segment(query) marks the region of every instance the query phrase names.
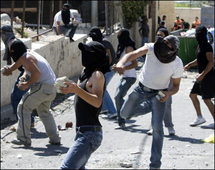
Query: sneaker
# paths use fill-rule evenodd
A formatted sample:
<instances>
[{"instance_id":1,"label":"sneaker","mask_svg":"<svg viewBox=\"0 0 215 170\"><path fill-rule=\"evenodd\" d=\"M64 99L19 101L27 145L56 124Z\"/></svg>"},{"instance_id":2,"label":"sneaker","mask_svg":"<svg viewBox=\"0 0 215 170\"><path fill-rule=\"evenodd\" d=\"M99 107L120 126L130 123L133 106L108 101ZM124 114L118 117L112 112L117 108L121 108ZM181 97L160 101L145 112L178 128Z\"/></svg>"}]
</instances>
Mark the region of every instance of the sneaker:
<instances>
[{"instance_id":1,"label":"sneaker","mask_svg":"<svg viewBox=\"0 0 215 170\"><path fill-rule=\"evenodd\" d=\"M151 129L148 131L147 132L148 135L152 135L153 131L153 129Z\"/></svg>"},{"instance_id":2,"label":"sneaker","mask_svg":"<svg viewBox=\"0 0 215 170\"><path fill-rule=\"evenodd\" d=\"M114 129L126 129L125 123L120 123L119 126L118 126Z\"/></svg>"},{"instance_id":3,"label":"sneaker","mask_svg":"<svg viewBox=\"0 0 215 170\"><path fill-rule=\"evenodd\" d=\"M212 123L206 126L208 128L215 129L214 124L215 123Z\"/></svg>"},{"instance_id":4,"label":"sneaker","mask_svg":"<svg viewBox=\"0 0 215 170\"><path fill-rule=\"evenodd\" d=\"M61 145L61 142L56 142L50 141L48 142L52 145Z\"/></svg>"},{"instance_id":5,"label":"sneaker","mask_svg":"<svg viewBox=\"0 0 215 170\"><path fill-rule=\"evenodd\" d=\"M202 124L206 122L206 121L202 116L201 118L197 117L197 119L195 121L190 124L190 126L194 127L195 126Z\"/></svg>"},{"instance_id":6,"label":"sneaker","mask_svg":"<svg viewBox=\"0 0 215 170\"><path fill-rule=\"evenodd\" d=\"M15 139L10 142L17 145L31 146L31 143L28 143L18 139Z\"/></svg>"},{"instance_id":7,"label":"sneaker","mask_svg":"<svg viewBox=\"0 0 215 170\"><path fill-rule=\"evenodd\" d=\"M175 131L173 127L168 127L168 131L170 136L174 136L175 135Z\"/></svg>"}]
</instances>

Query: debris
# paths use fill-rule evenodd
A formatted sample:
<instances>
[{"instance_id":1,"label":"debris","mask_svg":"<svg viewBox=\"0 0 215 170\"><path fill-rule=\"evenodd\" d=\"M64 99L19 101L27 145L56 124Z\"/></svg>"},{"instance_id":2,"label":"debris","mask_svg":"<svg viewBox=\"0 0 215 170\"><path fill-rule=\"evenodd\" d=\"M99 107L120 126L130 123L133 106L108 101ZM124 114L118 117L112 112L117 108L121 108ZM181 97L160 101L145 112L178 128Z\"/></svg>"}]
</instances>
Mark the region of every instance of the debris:
<instances>
[{"instance_id":1,"label":"debris","mask_svg":"<svg viewBox=\"0 0 215 170\"><path fill-rule=\"evenodd\" d=\"M121 162L120 165L121 167L126 168L131 168L132 167L132 163L125 162Z\"/></svg>"},{"instance_id":2,"label":"debris","mask_svg":"<svg viewBox=\"0 0 215 170\"><path fill-rule=\"evenodd\" d=\"M63 152L60 150L54 150L54 152L62 154L61 153Z\"/></svg>"},{"instance_id":3,"label":"debris","mask_svg":"<svg viewBox=\"0 0 215 170\"><path fill-rule=\"evenodd\" d=\"M16 128L14 126L10 128L10 131L15 132L16 132Z\"/></svg>"},{"instance_id":4,"label":"debris","mask_svg":"<svg viewBox=\"0 0 215 170\"><path fill-rule=\"evenodd\" d=\"M141 154L143 152L133 152L130 154Z\"/></svg>"},{"instance_id":5,"label":"debris","mask_svg":"<svg viewBox=\"0 0 215 170\"><path fill-rule=\"evenodd\" d=\"M210 136L202 140L203 142L208 143L214 143L214 134L211 134Z\"/></svg>"},{"instance_id":6,"label":"debris","mask_svg":"<svg viewBox=\"0 0 215 170\"><path fill-rule=\"evenodd\" d=\"M65 125L66 128L72 128L73 127L73 123L69 121L69 123L68 121Z\"/></svg>"},{"instance_id":7,"label":"debris","mask_svg":"<svg viewBox=\"0 0 215 170\"><path fill-rule=\"evenodd\" d=\"M18 159L21 159L22 157L21 153L20 155L19 153L17 156Z\"/></svg>"},{"instance_id":8,"label":"debris","mask_svg":"<svg viewBox=\"0 0 215 170\"><path fill-rule=\"evenodd\" d=\"M60 125L58 125L58 130L61 131L67 130L65 129L67 128L62 128L62 126Z\"/></svg>"}]
</instances>

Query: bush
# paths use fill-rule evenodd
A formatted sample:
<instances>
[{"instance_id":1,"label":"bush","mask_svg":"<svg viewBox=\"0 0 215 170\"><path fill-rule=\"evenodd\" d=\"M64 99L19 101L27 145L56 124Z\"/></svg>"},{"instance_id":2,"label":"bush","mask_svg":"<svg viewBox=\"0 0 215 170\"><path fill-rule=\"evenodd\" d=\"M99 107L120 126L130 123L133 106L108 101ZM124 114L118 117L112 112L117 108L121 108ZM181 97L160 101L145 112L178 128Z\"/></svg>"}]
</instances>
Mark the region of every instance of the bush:
<instances>
[{"instance_id":1,"label":"bush","mask_svg":"<svg viewBox=\"0 0 215 170\"><path fill-rule=\"evenodd\" d=\"M137 21L138 21L139 17L144 16L144 7L147 5L148 1L134 1L131 0L127 1L122 1L123 19L124 17L125 24L124 22L125 27L129 29L131 28L133 23Z\"/></svg>"}]
</instances>

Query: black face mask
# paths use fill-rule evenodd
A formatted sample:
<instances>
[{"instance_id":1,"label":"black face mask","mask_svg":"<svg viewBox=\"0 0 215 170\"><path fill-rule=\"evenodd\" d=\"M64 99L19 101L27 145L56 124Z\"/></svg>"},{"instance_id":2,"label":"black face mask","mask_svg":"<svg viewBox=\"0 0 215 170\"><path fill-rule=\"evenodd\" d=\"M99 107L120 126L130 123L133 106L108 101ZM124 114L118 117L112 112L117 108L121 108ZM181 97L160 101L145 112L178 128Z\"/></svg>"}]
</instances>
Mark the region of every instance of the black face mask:
<instances>
[{"instance_id":1,"label":"black face mask","mask_svg":"<svg viewBox=\"0 0 215 170\"><path fill-rule=\"evenodd\" d=\"M177 51L175 51L169 48L167 44L165 43L163 38L159 36L158 36L156 41L154 45L154 52L159 61L163 63L169 63L175 60L176 57Z\"/></svg>"},{"instance_id":2,"label":"black face mask","mask_svg":"<svg viewBox=\"0 0 215 170\"><path fill-rule=\"evenodd\" d=\"M92 28L89 33L89 36L93 39L91 40L101 42L103 38L103 36L99 28L97 27L92 27Z\"/></svg>"},{"instance_id":3,"label":"black face mask","mask_svg":"<svg viewBox=\"0 0 215 170\"><path fill-rule=\"evenodd\" d=\"M104 47L101 43L94 41L91 42L87 44L79 43L79 45L78 46L81 51L82 55L82 64L85 68L80 77L78 78L82 81L85 79L90 77L94 71L98 70L102 72L104 74L109 71L109 62L108 57L106 54L105 48Z\"/></svg>"},{"instance_id":4,"label":"black face mask","mask_svg":"<svg viewBox=\"0 0 215 170\"><path fill-rule=\"evenodd\" d=\"M63 8L61 12L62 18L64 24L67 25L70 23L70 10L66 8Z\"/></svg>"},{"instance_id":5,"label":"black face mask","mask_svg":"<svg viewBox=\"0 0 215 170\"><path fill-rule=\"evenodd\" d=\"M207 28L204 26L198 26L196 29L196 35L195 33L196 40L197 40L199 44L206 42L207 42Z\"/></svg>"},{"instance_id":6,"label":"black face mask","mask_svg":"<svg viewBox=\"0 0 215 170\"><path fill-rule=\"evenodd\" d=\"M11 45L10 52L9 51L10 56L13 60L15 63L26 51L27 53L27 48L23 42L20 40L18 39L14 41Z\"/></svg>"}]
</instances>

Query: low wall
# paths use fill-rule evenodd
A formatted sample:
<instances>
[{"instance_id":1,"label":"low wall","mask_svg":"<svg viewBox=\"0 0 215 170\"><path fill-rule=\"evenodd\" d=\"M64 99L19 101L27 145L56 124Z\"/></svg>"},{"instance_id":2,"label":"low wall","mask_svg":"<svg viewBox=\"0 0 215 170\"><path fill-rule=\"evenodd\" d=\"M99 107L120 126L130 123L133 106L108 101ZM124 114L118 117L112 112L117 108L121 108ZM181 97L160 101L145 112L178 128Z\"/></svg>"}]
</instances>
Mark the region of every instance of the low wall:
<instances>
[{"instance_id":1,"label":"low wall","mask_svg":"<svg viewBox=\"0 0 215 170\"><path fill-rule=\"evenodd\" d=\"M87 38L87 34L75 34L74 38L75 40L74 42L70 43L69 39L62 36L49 36L36 42L32 42L31 39L22 39L27 46L41 55L46 58L56 75L56 77L66 76L70 78L76 76L80 73L82 69L81 58L81 53L78 47L78 43L83 42ZM1 122L5 119L13 119L10 117L14 117L12 112L12 108L10 102L10 95L13 88L15 82L19 74L19 71L14 71L12 76L1 76ZM116 51L118 42L116 32L107 37L112 44ZM1 44L1 55L2 57L5 51L4 44ZM3 61L1 56L1 68L7 63Z\"/></svg>"},{"instance_id":2,"label":"low wall","mask_svg":"<svg viewBox=\"0 0 215 170\"><path fill-rule=\"evenodd\" d=\"M192 23L195 19L196 16L200 18L198 19L201 19L201 8L181 8L177 7L176 9L175 7L175 16L179 15L181 19L183 19L190 24L190 29L192 25ZM201 23L201 20L200 21Z\"/></svg>"}]
</instances>

